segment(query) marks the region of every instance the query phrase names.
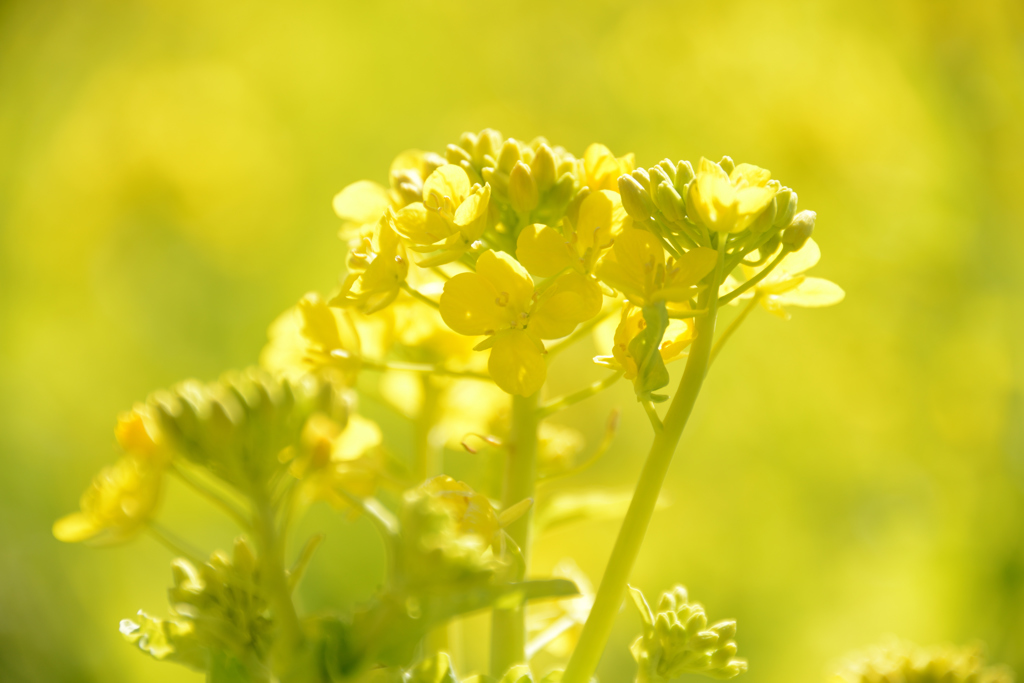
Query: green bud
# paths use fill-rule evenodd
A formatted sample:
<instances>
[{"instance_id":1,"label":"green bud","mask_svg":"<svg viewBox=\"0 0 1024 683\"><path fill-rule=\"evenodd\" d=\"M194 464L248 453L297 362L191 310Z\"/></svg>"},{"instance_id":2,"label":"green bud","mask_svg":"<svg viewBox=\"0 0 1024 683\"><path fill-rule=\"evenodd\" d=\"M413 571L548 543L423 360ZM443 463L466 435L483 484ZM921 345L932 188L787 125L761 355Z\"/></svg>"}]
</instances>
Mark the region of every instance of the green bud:
<instances>
[{"instance_id":1,"label":"green bud","mask_svg":"<svg viewBox=\"0 0 1024 683\"><path fill-rule=\"evenodd\" d=\"M253 549L250 543L243 535L235 539L233 562L235 569L244 575L251 575L255 572L256 566L256 557Z\"/></svg>"},{"instance_id":2,"label":"green bud","mask_svg":"<svg viewBox=\"0 0 1024 683\"><path fill-rule=\"evenodd\" d=\"M517 214L525 216L530 214L537 206L539 201L538 189L531 172L530 167L521 161L517 161L510 174L508 191L510 203Z\"/></svg>"},{"instance_id":3,"label":"green bud","mask_svg":"<svg viewBox=\"0 0 1024 683\"><path fill-rule=\"evenodd\" d=\"M682 221L686 215L684 202L682 198L672 185L667 181L663 181L657 185L657 192L655 198L655 203L665 216L671 221L675 222Z\"/></svg>"},{"instance_id":4,"label":"green bud","mask_svg":"<svg viewBox=\"0 0 1024 683\"><path fill-rule=\"evenodd\" d=\"M502 145L502 136L500 132L492 129L484 129L478 136L477 144L478 154L480 158L486 155L496 158Z\"/></svg>"},{"instance_id":5,"label":"green bud","mask_svg":"<svg viewBox=\"0 0 1024 683\"><path fill-rule=\"evenodd\" d=\"M782 232L782 243L794 251L800 250L812 235L816 218L816 212L805 210L798 213L793 219L789 226Z\"/></svg>"},{"instance_id":6,"label":"green bud","mask_svg":"<svg viewBox=\"0 0 1024 683\"><path fill-rule=\"evenodd\" d=\"M759 255L762 260L771 257L778 249L781 243L781 237L779 234L775 234L764 244L759 247Z\"/></svg>"},{"instance_id":7,"label":"green bud","mask_svg":"<svg viewBox=\"0 0 1024 683\"><path fill-rule=\"evenodd\" d=\"M662 160L657 164L666 175L674 182L675 180L675 176L676 166L667 158Z\"/></svg>"},{"instance_id":8,"label":"green bud","mask_svg":"<svg viewBox=\"0 0 1024 683\"><path fill-rule=\"evenodd\" d=\"M576 177L571 173L564 173L559 177L557 181L545 197L544 204L549 211L557 215L562 214L572 198L576 185Z\"/></svg>"},{"instance_id":9,"label":"green bud","mask_svg":"<svg viewBox=\"0 0 1024 683\"><path fill-rule=\"evenodd\" d=\"M737 629L737 624L735 620L723 620L711 626L710 630L716 632L722 640L730 640L736 637Z\"/></svg>"},{"instance_id":10,"label":"green bud","mask_svg":"<svg viewBox=\"0 0 1024 683\"><path fill-rule=\"evenodd\" d=\"M448 163L459 165L464 161L471 162L472 158L467 150L455 144L450 144L446 146L445 154L445 158Z\"/></svg>"},{"instance_id":11,"label":"green bud","mask_svg":"<svg viewBox=\"0 0 1024 683\"><path fill-rule=\"evenodd\" d=\"M650 180L651 187L655 188L663 182L672 183L672 181L662 168L655 166L648 169L648 173Z\"/></svg>"},{"instance_id":12,"label":"green bud","mask_svg":"<svg viewBox=\"0 0 1024 683\"><path fill-rule=\"evenodd\" d=\"M638 168L633 171L631 175L644 189L645 191L649 192L651 188L650 176L646 170L642 168Z\"/></svg>"},{"instance_id":13,"label":"green bud","mask_svg":"<svg viewBox=\"0 0 1024 683\"><path fill-rule=\"evenodd\" d=\"M629 216L637 220L642 221L649 220L654 214L655 205L648 193L633 175L623 174L618 179L618 186L623 207Z\"/></svg>"},{"instance_id":14,"label":"green bud","mask_svg":"<svg viewBox=\"0 0 1024 683\"><path fill-rule=\"evenodd\" d=\"M504 142L497 160L497 168L502 171L510 174L515 165L523 160L517 141L510 139Z\"/></svg>"},{"instance_id":15,"label":"green bud","mask_svg":"<svg viewBox=\"0 0 1024 683\"><path fill-rule=\"evenodd\" d=\"M749 231L753 234L758 235L763 233L770 228L771 228L777 212L777 205L774 199L768 205L749 227Z\"/></svg>"},{"instance_id":16,"label":"green bud","mask_svg":"<svg viewBox=\"0 0 1024 683\"><path fill-rule=\"evenodd\" d=\"M706 629L707 624L707 619L703 609L698 607L690 616L686 623L686 629L688 633L694 635Z\"/></svg>"},{"instance_id":17,"label":"green bud","mask_svg":"<svg viewBox=\"0 0 1024 683\"><path fill-rule=\"evenodd\" d=\"M533 177L539 193L546 193L556 181L556 161L553 153L550 147L546 144L540 144L530 164Z\"/></svg>"},{"instance_id":18,"label":"green bud","mask_svg":"<svg viewBox=\"0 0 1024 683\"><path fill-rule=\"evenodd\" d=\"M731 174L735 167L735 164L732 158L728 156L723 156L719 163L719 165L727 174Z\"/></svg>"},{"instance_id":19,"label":"green bud","mask_svg":"<svg viewBox=\"0 0 1024 683\"><path fill-rule=\"evenodd\" d=\"M584 187L578 192L569 204L566 210L566 219L568 219L571 224L576 225L578 221L580 207L582 203L590 194L592 190L588 187Z\"/></svg>"},{"instance_id":20,"label":"green bud","mask_svg":"<svg viewBox=\"0 0 1024 683\"><path fill-rule=\"evenodd\" d=\"M775 218L773 223L775 227L784 228L788 226L792 221L796 213L798 204L798 197L796 192L789 188L784 188L776 194L777 210Z\"/></svg>"},{"instance_id":21,"label":"green bud","mask_svg":"<svg viewBox=\"0 0 1024 683\"><path fill-rule=\"evenodd\" d=\"M490 184L494 193L499 196L507 196L509 187L509 175L498 170L492 167L484 167L482 170L482 175L485 182Z\"/></svg>"},{"instance_id":22,"label":"green bud","mask_svg":"<svg viewBox=\"0 0 1024 683\"><path fill-rule=\"evenodd\" d=\"M695 176L690 161L682 160L676 165L675 178L675 185L680 194L685 196L685 187Z\"/></svg>"}]
</instances>

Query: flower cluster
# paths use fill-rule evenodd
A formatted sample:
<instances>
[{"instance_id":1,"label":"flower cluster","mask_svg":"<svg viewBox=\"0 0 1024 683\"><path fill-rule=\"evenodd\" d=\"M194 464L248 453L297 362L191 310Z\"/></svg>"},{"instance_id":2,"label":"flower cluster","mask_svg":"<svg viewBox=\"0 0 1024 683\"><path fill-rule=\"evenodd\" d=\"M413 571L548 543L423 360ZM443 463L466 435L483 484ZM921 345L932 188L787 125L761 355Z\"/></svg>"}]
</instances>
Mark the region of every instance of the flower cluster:
<instances>
[{"instance_id":1,"label":"flower cluster","mask_svg":"<svg viewBox=\"0 0 1024 683\"><path fill-rule=\"evenodd\" d=\"M401 154L392 166L389 189L366 180L347 186L334 201L351 239L348 275L332 304L369 317L408 296L437 308L447 329L473 339L475 351L489 351L487 370L497 385L510 394L529 396L544 386L549 345L600 317L621 316L612 349L597 362L622 372L636 384L639 398L659 400L652 392L668 384L664 363L682 356L695 335L695 319L706 314L712 286L724 302L752 296L776 313L785 304L821 307L841 300L843 291L827 281L803 276L818 252L809 239L814 223L814 212L797 212L797 195L756 165L701 159L695 173L689 161L663 161L648 169L636 168L632 154L617 158L605 145L593 144L580 159L541 138L525 143L488 130L465 135L441 155L412 151Z\"/></svg>"},{"instance_id":2,"label":"flower cluster","mask_svg":"<svg viewBox=\"0 0 1024 683\"><path fill-rule=\"evenodd\" d=\"M639 667L637 681L641 683L671 681L687 673L699 673L719 679L732 678L747 670L747 660L736 658L737 647L735 642L736 622L731 620L721 621L709 626L704 609L699 603L690 603L686 589L680 585L661 596L656 613L652 611L640 590L631 588L631 593L644 625L644 632L634 643L631 649Z\"/></svg>"},{"instance_id":3,"label":"flower cluster","mask_svg":"<svg viewBox=\"0 0 1024 683\"><path fill-rule=\"evenodd\" d=\"M949 646L921 647L908 642L893 639L889 643L847 656L847 660L831 679L831 683L1012 683L1014 679L1013 673L1007 667L987 665L978 647L961 647Z\"/></svg>"},{"instance_id":4,"label":"flower cluster","mask_svg":"<svg viewBox=\"0 0 1024 683\"><path fill-rule=\"evenodd\" d=\"M658 501L659 482L647 481L632 493L547 489L548 482L581 471L604 453L616 433L618 410L611 412L603 438L588 448L581 433L548 419L626 378L657 433L643 477L665 471L709 365L721 345L756 304L784 318L790 306L826 306L844 297L837 285L805 274L821 256L812 235L816 214L797 210L797 195L757 165L663 160L648 169L598 143L578 157L540 137L528 143L488 130L463 135L438 153L410 149L394 159L384 184L363 179L344 188L333 200L349 255L336 292L306 294L272 323L258 368L227 374L216 382L187 381L153 395L120 418L114 435L124 454L96 477L76 512L56 521L53 534L62 541L123 542L146 530L175 553L170 620L145 615L121 623L123 636L148 655L208 672L210 680L457 682L450 655L444 651L446 622L472 611L492 610L490 671L462 681L516 683L559 681L561 670L535 678L530 661L564 663L566 683L589 681L612 623L634 557L618 553L597 592L569 560L548 579L531 578L531 536L587 518L625 517L620 535L642 537ZM288 541L308 507L322 503L373 525L382 542L386 568L377 595L344 611L301 614L292 595L323 535L312 535L295 555ZM667 681L689 672L729 679L747 668L736 656L734 621L708 625L702 609L679 588L663 596L656 615L634 591L646 628L633 647L641 681ZM232 554L195 552L156 520L166 478L175 477L229 516L242 531ZM603 379L558 398L544 397L549 362L558 352L591 335L599 342L595 363L610 370ZM668 363L686 357L688 365L664 424L653 404L667 399ZM465 483L447 474L445 456L458 447L477 457ZM729 329L714 338L721 306L747 301Z\"/></svg>"}]
</instances>

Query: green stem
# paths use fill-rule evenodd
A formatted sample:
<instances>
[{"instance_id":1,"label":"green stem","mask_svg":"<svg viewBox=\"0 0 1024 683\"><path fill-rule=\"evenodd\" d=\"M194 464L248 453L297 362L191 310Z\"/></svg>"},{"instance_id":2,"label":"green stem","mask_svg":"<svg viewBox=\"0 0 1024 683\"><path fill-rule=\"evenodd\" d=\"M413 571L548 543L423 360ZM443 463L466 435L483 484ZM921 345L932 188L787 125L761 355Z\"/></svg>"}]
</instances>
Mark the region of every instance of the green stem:
<instances>
[{"instance_id":1,"label":"green stem","mask_svg":"<svg viewBox=\"0 0 1024 683\"><path fill-rule=\"evenodd\" d=\"M275 644L274 659L276 672L287 671L302 643L302 628L292 598L285 569L282 543L276 531L276 514L267 491L259 491L253 495L254 513L252 525L261 565L261 580L274 615L274 621L278 634Z\"/></svg>"},{"instance_id":2,"label":"green stem","mask_svg":"<svg viewBox=\"0 0 1024 683\"><path fill-rule=\"evenodd\" d=\"M244 530L249 530L249 525L240 509L196 479L176 464L172 463L170 469L181 481L222 510L230 517Z\"/></svg>"},{"instance_id":3,"label":"green stem","mask_svg":"<svg viewBox=\"0 0 1024 683\"><path fill-rule=\"evenodd\" d=\"M684 428L691 414L705 377L713 339L718 305L718 289L724 276L725 240L720 237L718 246L719 260L712 280L701 296L701 307L706 307L709 314L696 319L696 336L678 389L665 416L662 429L656 431L653 443L616 541L592 609L562 679L562 683L588 683L596 669L625 595L628 580L651 519L670 463Z\"/></svg>"},{"instance_id":4,"label":"green stem","mask_svg":"<svg viewBox=\"0 0 1024 683\"><path fill-rule=\"evenodd\" d=\"M712 363L726 342L739 327L752 310L756 307L760 300L760 296L755 295L734 319L716 341L711 351L708 363Z\"/></svg>"},{"instance_id":5,"label":"green stem","mask_svg":"<svg viewBox=\"0 0 1024 683\"><path fill-rule=\"evenodd\" d=\"M442 376L477 380L482 381L493 381L489 375L470 371L457 371L448 369L438 365L401 362L380 362L364 359L360 360L364 369L382 372L392 370L426 373Z\"/></svg>"},{"instance_id":6,"label":"green stem","mask_svg":"<svg viewBox=\"0 0 1024 683\"><path fill-rule=\"evenodd\" d=\"M417 290L407 283L402 283L402 289L403 289L414 298L427 305L435 309L439 309L439 303L431 299Z\"/></svg>"},{"instance_id":7,"label":"green stem","mask_svg":"<svg viewBox=\"0 0 1024 683\"><path fill-rule=\"evenodd\" d=\"M513 396L512 427L507 447L508 459L502 499L502 509L506 509L524 499L533 499L535 494L539 418L538 414L539 392L529 397ZM526 631L524 606L520 605L513 608L494 609L492 618L490 671L498 679L512 666L525 662ZM524 576L528 569L532 508L504 530L522 552Z\"/></svg>"},{"instance_id":8,"label":"green stem","mask_svg":"<svg viewBox=\"0 0 1024 683\"><path fill-rule=\"evenodd\" d=\"M761 281L791 252L788 248L784 247L779 253L774 260L752 277L738 286L726 295L721 297L719 301L719 305L725 305L744 293Z\"/></svg>"},{"instance_id":9,"label":"green stem","mask_svg":"<svg viewBox=\"0 0 1024 683\"><path fill-rule=\"evenodd\" d=\"M539 408L539 417L543 419L596 394L611 386L624 374L621 371L612 373L603 379L592 384L577 391L547 402Z\"/></svg>"}]
</instances>

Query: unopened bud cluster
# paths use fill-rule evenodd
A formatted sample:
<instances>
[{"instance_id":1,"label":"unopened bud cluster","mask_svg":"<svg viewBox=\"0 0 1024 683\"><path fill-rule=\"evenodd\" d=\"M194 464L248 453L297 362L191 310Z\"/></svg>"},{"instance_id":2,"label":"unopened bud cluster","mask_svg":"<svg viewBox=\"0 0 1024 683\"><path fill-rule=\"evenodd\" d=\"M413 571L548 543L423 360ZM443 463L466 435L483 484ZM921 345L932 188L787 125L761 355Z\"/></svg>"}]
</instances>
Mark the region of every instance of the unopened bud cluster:
<instances>
[{"instance_id":1,"label":"unopened bud cluster","mask_svg":"<svg viewBox=\"0 0 1024 683\"><path fill-rule=\"evenodd\" d=\"M639 666L637 681L641 683L671 681L689 673L697 673L719 679L731 679L747 670L747 661L736 657L736 621L726 620L709 625L704 609L699 603L690 603L686 589L680 585L661 595L656 613L651 611L643 595L636 589L631 588L632 596L644 623L644 632L633 644L631 650Z\"/></svg>"}]
</instances>

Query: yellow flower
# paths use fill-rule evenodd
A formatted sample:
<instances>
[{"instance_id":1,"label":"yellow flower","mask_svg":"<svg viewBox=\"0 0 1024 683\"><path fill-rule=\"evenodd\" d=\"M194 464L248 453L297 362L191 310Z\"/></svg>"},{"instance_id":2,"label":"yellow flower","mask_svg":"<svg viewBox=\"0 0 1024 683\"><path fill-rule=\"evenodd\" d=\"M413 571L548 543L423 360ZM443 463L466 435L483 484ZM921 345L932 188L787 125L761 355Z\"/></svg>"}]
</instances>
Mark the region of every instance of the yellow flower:
<instances>
[{"instance_id":1,"label":"yellow flower","mask_svg":"<svg viewBox=\"0 0 1024 683\"><path fill-rule=\"evenodd\" d=\"M111 543L126 540L141 530L157 507L160 496L163 471L171 459L171 451L160 441L157 429L147 407L140 405L121 415L115 428L115 437L125 453L114 465L104 468L93 480L90 487L80 498L80 511L61 518L53 526L53 534L59 540L66 542L78 542L96 538Z\"/></svg>"},{"instance_id":2,"label":"yellow flower","mask_svg":"<svg viewBox=\"0 0 1024 683\"><path fill-rule=\"evenodd\" d=\"M600 190L589 194L580 205L575 223L567 215L562 222L562 232L551 226L536 224L527 226L519 235L516 252L518 260L533 276L550 277L571 268L584 275L592 275L599 259L621 233L633 224L623 208L618 194L607 190Z\"/></svg>"},{"instance_id":3,"label":"yellow flower","mask_svg":"<svg viewBox=\"0 0 1024 683\"><path fill-rule=\"evenodd\" d=\"M729 175L716 163L702 157L698 166L695 179L690 183L686 198L687 214L691 220L701 222L711 230L726 233L743 232L769 206L776 193L775 187L769 185L770 171L748 164L738 164Z\"/></svg>"},{"instance_id":4,"label":"yellow flower","mask_svg":"<svg viewBox=\"0 0 1024 683\"><path fill-rule=\"evenodd\" d=\"M697 247L685 253L678 259L666 257L665 251L656 237L649 231L638 228L624 230L616 240L611 252L600 261L596 270L597 276L607 284L625 295L632 304L641 307L658 301L675 302L687 301L695 296L697 284L714 269L717 259L715 250L705 247Z\"/></svg>"},{"instance_id":5,"label":"yellow flower","mask_svg":"<svg viewBox=\"0 0 1024 683\"><path fill-rule=\"evenodd\" d=\"M584 276L574 271L559 276L538 293L527 271L509 255L488 250L480 255L475 273L460 273L446 283L440 301L441 316L449 327L460 334L471 336L485 335L490 337L475 348L491 350L488 366L491 376L499 386L508 393L528 396L540 389L546 377L545 349L541 340L561 338L571 333L579 323L592 317L600 310L601 298Z\"/></svg>"},{"instance_id":6,"label":"yellow flower","mask_svg":"<svg viewBox=\"0 0 1024 683\"><path fill-rule=\"evenodd\" d=\"M762 280L751 289L739 296L738 299L748 299L753 296L757 296L762 306L766 310L783 319L791 318L783 306L813 307L824 307L836 304L843 300L845 293L839 286L825 279L803 275L820 260L820 249L813 239L809 238L802 248L784 257L776 267ZM764 266L760 268L743 265L742 269L747 279L754 277ZM735 280L727 280L722 292L732 290L737 284Z\"/></svg>"},{"instance_id":7,"label":"yellow flower","mask_svg":"<svg viewBox=\"0 0 1024 683\"><path fill-rule=\"evenodd\" d=\"M424 181L436 168L444 164L444 160L435 154L414 150L408 150L397 157L392 164L389 175L390 187L386 188L372 181L361 180L346 187L334 197L333 204L335 212L344 222L343 235L360 234L374 227L389 207L396 211L420 198Z\"/></svg>"},{"instance_id":8,"label":"yellow flower","mask_svg":"<svg viewBox=\"0 0 1024 683\"><path fill-rule=\"evenodd\" d=\"M433 251L441 248L442 253L421 261L420 265L426 267L455 261L480 238L487 226L487 218L491 192L490 185L471 185L469 177L461 167L453 164L445 164L433 172L425 181L423 187L423 201L410 204L398 212L395 217L395 226L398 232L413 244L417 251Z\"/></svg>"},{"instance_id":9,"label":"yellow flower","mask_svg":"<svg viewBox=\"0 0 1024 683\"><path fill-rule=\"evenodd\" d=\"M354 383L363 357L380 358L392 334L393 318L386 310L369 317L349 309L341 310L329 307L316 292L306 294L295 306L287 310L272 323L268 332L269 342L261 353L260 364L269 371L293 379L312 372L327 371L337 372L340 382L347 385Z\"/></svg>"},{"instance_id":10,"label":"yellow flower","mask_svg":"<svg viewBox=\"0 0 1024 683\"><path fill-rule=\"evenodd\" d=\"M638 369L637 362L629 351L629 345L633 340L646 326L642 309L626 304L623 308L619 323L615 329L612 341L612 356L595 356L594 361L599 364L613 369L623 371L626 379L632 380L637 377ZM658 348L665 364L683 357L683 353L696 336L692 319L673 319L668 322L668 327Z\"/></svg>"},{"instance_id":11,"label":"yellow flower","mask_svg":"<svg viewBox=\"0 0 1024 683\"><path fill-rule=\"evenodd\" d=\"M350 415L344 428L323 414L316 414L308 420L300 437L301 455L291 463L290 470L293 476L304 480L303 494L306 501L324 500L337 509L352 508L350 497L366 498L374 495L384 475L384 467L378 456L382 440L382 432L377 424L357 414Z\"/></svg>"},{"instance_id":12,"label":"yellow flower","mask_svg":"<svg viewBox=\"0 0 1024 683\"><path fill-rule=\"evenodd\" d=\"M393 302L406 278L409 268L405 250L395 229L397 220L391 209L387 209L376 226L374 240L367 236L361 240L362 250L353 249L349 259L350 271L343 284L342 291L330 304L345 307L353 306L368 314L380 310Z\"/></svg>"},{"instance_id":13,"label":"yellow flower","mask_svg":"<svg viewBox=\"0 0 1024 683\"><path fill-rule=\"evenodd\" d=\"M158 504L161 490L162 468L127 454L111 466L105 468L94 478L90 487L83 495L80 501L81 511L62 517L53 526L53 534L59 540L66 542L78 542L101 537L104 541L113 543L129 539L141 530L154 512Z\"/></svg>"},{"instance_id":14,"label":"yellow flower","mask_svg":"<svg viewBox=\"0 0 1024 683\"><path fill-rule=\"evenodd\" d=\"M585 151L583 159L579 160L577 172L582 186L589 187L592 191L607 190L618 193L618 176L629 173L635 169L635 155L631 153L618 158L604 145L593 143Z\"/></svg>"},{"instance_id":15,"label":"yellow flower","mask_svg":"<svg viewBox=\"0 0 1024 683\"><path fill-rule=\"evenodd\" d=\"M426 493L439 503L456 525L455 530L461 534L480 537L484 544L496 549L501 547L503 529L520 517L530 506L530 501L521 501L498 514L487 497L475 491L464 482L458 481L447 475L440 475L421 484L419 489Z\"/></svg>"}]
</instances>

